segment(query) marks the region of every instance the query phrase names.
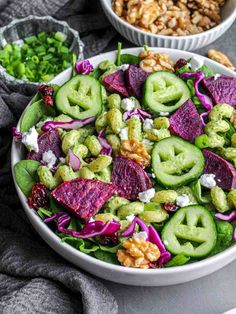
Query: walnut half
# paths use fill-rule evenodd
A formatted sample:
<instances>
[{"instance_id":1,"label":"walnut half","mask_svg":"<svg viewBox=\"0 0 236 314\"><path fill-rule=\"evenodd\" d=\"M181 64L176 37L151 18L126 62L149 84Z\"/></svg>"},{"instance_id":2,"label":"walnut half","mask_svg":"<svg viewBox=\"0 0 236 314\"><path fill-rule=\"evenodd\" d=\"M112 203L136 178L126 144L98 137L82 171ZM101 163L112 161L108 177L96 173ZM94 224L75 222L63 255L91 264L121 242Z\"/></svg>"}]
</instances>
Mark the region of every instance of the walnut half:
<instances>
[{"instance_id":1,"label":"walnut half","mask_svg":"<svg viewBox=\"0 0 236 314\"><path fill-rule=\"evenodd\" d=\"M151 262L155 262L159 259L160 255L160 251L158 247L154 244L141 238L132 238L124 241L123 244L124 249L119 249L117 252L117 256L118 260L121 264L122 265L127 267L142 268L149 268Z\"/></svg>"},{"instance_id":2,"label":"walnut half","mask_svg":"<svg viewBox=\"0 0 236 314\"><path fill-rule=\"evenodd\" d=\"M221 52L214 49L210 49L208 52L208 57L213 60L227 67L232 70L235 70L235 68L234 66L227 56Z\"/></svg>"}]
</instances>

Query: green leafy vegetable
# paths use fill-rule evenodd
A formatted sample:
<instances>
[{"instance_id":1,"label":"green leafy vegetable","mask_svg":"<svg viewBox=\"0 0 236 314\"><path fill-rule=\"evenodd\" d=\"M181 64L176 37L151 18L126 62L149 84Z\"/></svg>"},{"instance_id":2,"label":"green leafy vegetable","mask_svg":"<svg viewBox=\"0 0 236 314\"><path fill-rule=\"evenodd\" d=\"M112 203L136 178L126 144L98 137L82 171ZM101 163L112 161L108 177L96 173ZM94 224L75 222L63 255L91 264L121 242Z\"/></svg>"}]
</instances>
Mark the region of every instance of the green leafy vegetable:
<instances>
[{"instance_id":1,"label":"green leafy vegetable","mask_svg":"<svg viewBox=\"0 0 236 314\"><path fill-rule=\"evenodd\" d=\"M214 76L214 72L213 72L212 68L211 68L205 64L196 71L198 72L202 72L204 73L206 78L209 77L210 77Z\"/></svg>"},{"instance_id":2,"label":"green leafy vegetable","mask_svg":"<svg viewBox=\"0 0 236 314\"><path fill-rule=\"evenodd\" d=\"M101 75L102 75L103 71L98 67L94 69L94 71L89 74L91 76L98 80Z\"/></svg>"},{"instance_id":3,"label":"green leafy vegetable","mask_svg":"<svg viewBox=\"0 0 236 314\"><path fill-rule=\"evenodd\" d=\"M198 180L194 182L191 185L192 193L193 191L194 195L196 198L198 202L198 203L202 204L206 204L210 202L211 200L211 199L210 195L202 196L202 190L200 182L200 180Z\"/></svg>"},{"instance_id":4,"label":"green leafy vegetable","mask_svg":"<svg viewBox=\"0 0 236 314\"><path fill-rule=\"evenodd\" d=\"M31 104L27 109L23 115L21 120L20 127L21 132L26 132L32 127L39 122L41 118L45 115L54 117L56 114L53 108L45 105L41 99Z\"/></svg>"},{"instance_id":5,"label":"green leafy vegetable","mask_svg":"<svg viewBox=\"0 0 236 314\"><path fill-rule=\"evenodd\" d=\"M119 66L121 65L121 55L122 43L120 42L118 42L117 53L116 65Z\"/></svg>"},{"instance_id":6,"label":"green leafy vegetable","mask_svg":"<svg viewBox=\"0 0 236 314\"><path fill-rule=\"evenodd\" d=\"M121 64L137 64L139 63L141 59L138 56L130 54L121 54L120 59Z\"/></svg>"},{"instance_id":7,"label":"green leafy vegetable","mask_svg":"<svg viewBox=\"0 0 236 314\"><path fill-rule=\"evenodd\" d=\"M36 177L37 170L40 165L41 164L37 161L31 160L20 160L14 167L14 171L17 184L21 190L27 197L31 195L31 191L33 187L37 182Z\"/></svg>"},{"instance_id":8,"label":"green leafy vegetable","mask_svg":"<svg viewBox=\"0 0 236 314\"><path fill-rule=\"evenodd\" d=\"M41 207L37 210L37 214L41 217L40 218L44 220L46 217L51 217L52 213L52 212L44 208L41 208Z\"/></svg>"},{"instance_id":9,"label":"green leafy vegetable","mask_svg":"<svg viewBox=\"0 0 236 314\"><path fill-rule=\"evenodd\" d=\"M165 267L170 267L181 266L187 263L190 259L190 257L185 256L185 255L181 253L175 256L166 264L165 263Z\"/></svg>"},{"instance_id":10,"label":"green leafy vegetable","mask_svg":"<svg viewBox=\"0 0 236 314\"><path fill-rule=\"evenodd\" d=\"M80 251L86 254L89 254L98 250L99 250L99 246L95 244L88 240L80 239L82 238L77 238L70 236L59 235L62 237L62 242L65 242L71 245Z\"/></svg>"},{"instance_id":11,"label":"green leafy vegetable","mask_svg":"<svg viewBox=\"0 0 236 314\"><path fill-rule=\"evenodd\" d=\"M94 256L98 259L108 263L115 264L119 265L119 263L115 254L100 250L98 250L94 252Z\"/></svg>"}]
</instances>

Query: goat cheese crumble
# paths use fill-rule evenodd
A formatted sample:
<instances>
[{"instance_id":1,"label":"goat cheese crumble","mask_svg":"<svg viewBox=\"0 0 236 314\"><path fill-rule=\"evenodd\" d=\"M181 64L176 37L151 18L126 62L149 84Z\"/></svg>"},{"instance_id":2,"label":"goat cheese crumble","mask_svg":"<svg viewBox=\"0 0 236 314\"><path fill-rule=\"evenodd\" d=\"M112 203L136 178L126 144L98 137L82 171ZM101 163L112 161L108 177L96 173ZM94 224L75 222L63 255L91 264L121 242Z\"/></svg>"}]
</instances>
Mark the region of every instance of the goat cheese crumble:
<instances>
[{"instance_id":1,"label":"goat cheese crumble","mask_svg":"<svg viewBox=\"0 0 236 314\"><path fill-rule=\"evenodd\" d=\"M122 128L119 133L120 139L123 140L128 140L128 127L124 127L126 128Z\"/></svg>"},{"instance_id":2,"label":"goat cheese crumble","mask_svg":"<svg viewBox=\"0 0 236 314\"><path fill-rule=\"evenodd\" d=\"M179 195L176 199L176 205L180 207L185 207L189 205L191 205L191 203L188 195L186 194L181 194L183 195Z\"/></svg>"},{"instance_id":3,"label":"goat cheese crumble","mask_svg":"<svg viewBox=\"0 0 236 314\"><path fill-rule=\"evenodd\" d=\"M155 190L156 189L152 188L150 189L149 189L145 191L139 193L138 196L138 197L140 201L145 203L149 203L154 196L155 194Z\"/></svg>"},{"instance_id":4,"label":"goat cheese crumble","mask_svg":"<svg viewBox=\"0 0 236 314\"><path fill-rule=\"evenodd\" d=\"M35 126L31 127L28 132L24 132L22 135L22 143L31 151L39 152L38 141L38 137L39 135L35 128Z\"/></svg>"},{"instance_id":5,"label":"goat cheese crumble","mask_svg":"<svg viewBox=\"0 0 236 314\"><path fill-rule=\"evenodd\" d=\"M169 112L160 112L159 115L165 117L165 116L169 116Z\"/></svg>"},{"instance_id":6,"label":"goat cheese crumble","mask_svg":"<svg viewBox=\"0 0 236 314\"><path fill-rule=\"evenodd\" d=\"M133 234L133 238L142 238L143 240L147 240L148 236L146 232L144 231L140 231L142 232L135 233Z\"/></svg>"},{"instance_id":7,"label":"goat cheese crumble","mask_svg":"<svg viewBox=\"0 0 236 314\"><path fill-rule=\"evenodd\" d=\"M119 70L126 71L129 67L131 65L127 64L123 64L119 66L118 69Z\"/></svg>"},{"instance_id":8,"label":"goat cheese crumble","mask_svg":"<svg viewBox=\"0 0 236 314\"><path fill-rule=\"evenodd\" d=\"M143 123L143 130L145 131L153 128L153 120L148 118L144 120Z\"/></svg>"},{"instance_id":9,"label":"goat cheese crumble","mask_svg":"<svg viewBox=\"0 0 236 314\"><path fill-rule=\"evenodd\" d=\"M216 80L221 77L221 74L217 73L214 75L214 80Z\"/></svg>"},{"instance_id":10,"label":"goat cheese crumble","mask_svg":"<svg viewBox=\"0 0 236 314\"><path fill-rule=\"evenodd\" d=\"M129 214L131 215L126 216L126 219L128 222L132 222L134 220L135 216L134 214Z\"/></svg>"},{"instance_id":11,"label":"goat cheese crumble","mask_svg":"<svg viewBox=\"0 0 236 314\"><path fill-rule=\"evenodd\" d=\"M57 158L53 152L51 151L53 150L48 150L48 151L43 153L42 158L42 159L47 165L50 170L55 164L57 160Z\"/></svg>"},{"instance_id":12,"label":"goat cheese crumble","mask_svg":"<svg viewBox=\"0 0 236 314\"><path fill-rule=\"evenodd\" d=\"M204 60L203 58L198 56L194 56L194 58L193 56L190 62L191 66L191 68L194 72L195 71L202 67L204 64Z\"/></svg>"},{"instance_id":13,"label":"goat cheese crumble","mask_svg":"<svg viewBox=\"0 0 236 314\"><path fill-rule=\"evenodd\" d=\"M121 105L122 109L125 111L132 111L135 107L135 101L133 99L129 98L124 98L123 100L122 98Z\"/></svg>"},{"instance_id":14,"label":"goat cheese crumble","mask_svg":"<svg viewBox=\"0 0 236 314\"><path fill-rule=\"evenodd\" d=\"M201 185L205 187L210 189L214 187L215 185L216 187L215 174L204 174L200 177L200 181Z\"/></svg>"}]
</instances>

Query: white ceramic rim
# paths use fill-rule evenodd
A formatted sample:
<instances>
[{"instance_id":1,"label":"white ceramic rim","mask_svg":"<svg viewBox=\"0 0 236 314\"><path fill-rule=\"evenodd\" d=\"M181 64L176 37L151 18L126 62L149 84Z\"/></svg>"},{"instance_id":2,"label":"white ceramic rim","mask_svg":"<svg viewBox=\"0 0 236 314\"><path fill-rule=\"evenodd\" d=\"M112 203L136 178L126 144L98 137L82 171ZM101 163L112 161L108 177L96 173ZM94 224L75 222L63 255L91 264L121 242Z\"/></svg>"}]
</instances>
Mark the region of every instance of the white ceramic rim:
<instances>
[{"instance_id":1,"label":"white ceramic rim","mask_svg":"<svg viewBox=\"0 0 236 314\"><path fill-rule=\"evenodd\" d=\"M176 36L160 35L144 31L130 24L122 19L113 11L112 6L109 6L108 2L105 0L100 0L103 5L109 14L110 14L113 19L117 20L117 22L121 24L125 27L138 33L140 33L144 35L156 38L168 38L177 40L180 39L192 39L201 37L204 34L208 34L208 35L214 32L216 32L225 25L231 20L236 18L236 6L229 16L222 22L216 26L210 29L198 34L182 36Z\"/></svg>"},{"instance_id":2,"label":"white ceramic rim","mask_svg":"<svg viewBox=\"0 0 236 314\"><path fill-rule=\"evenodd\" d=\"M107 263L81 252L65 242L61 242L61 240L41 219L36 213L36 212L29 208L24 195L21 191L16 182L14 171L15 159L15 155L17 152L17 146L13 139L12 143L11 158L11 166L14 183L17 193L27 215L30 216L31 220L39 226L40 232L43 232L46 237L52 239L56 245L64 248L64 253L70 253L77 256L94 267L98 266L104 269L106 269L112 272L121 272L125 274L129 274L144 277L148 274L151 275L162 275L166 274L183 273L194 270L197 271L197 270L220 262L235 253L234 259L236 259L236 244L216 255L207 258L203 260L194 262L186 265L175 267L166 268L146 269L130 268ZM161 52L175 52L182 53L184 58L188 58L192 56L200 56L209 63L217 66L223 72L227 72L228 75L236 78L236 73L220 64L205 57L191 52L182 51L177 49L165 48L158 48L152 47L152 49L158 50ZM144 49L141 47L134 48L122 49L122 53L131 53L139 49ZM101 57L109 58L109 55L113 54L117 51L113 51L98 55ZM57 76L52 82L60 77L63 77L67 72L71 72L71 67ZM92 64L97 57L95 56L91 58L89 58ZM19 128L20 122L24 112L23 112L16 127ZM25 110L32 103L30 102Z\"/></svg>"}]
</instances>

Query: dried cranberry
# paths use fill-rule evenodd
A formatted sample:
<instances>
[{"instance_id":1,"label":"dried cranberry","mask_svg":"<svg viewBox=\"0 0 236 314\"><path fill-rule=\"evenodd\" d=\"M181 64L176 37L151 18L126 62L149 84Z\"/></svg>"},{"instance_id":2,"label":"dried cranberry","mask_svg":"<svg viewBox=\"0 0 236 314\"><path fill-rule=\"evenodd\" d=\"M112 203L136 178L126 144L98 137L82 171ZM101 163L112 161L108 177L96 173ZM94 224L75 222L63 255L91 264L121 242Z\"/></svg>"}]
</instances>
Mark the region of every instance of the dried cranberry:
<instances>
[{"instance_id":1,"label":"dried cranberry","mask_svg":"<svg viewBox=\"0 0 236 314\"><path fill-rule=\"evenodd\" d=\"M38 183L33 186L32 191L31 197L28 198L28 203L31 208L36 208L36 209L40 207L44 207L47 203L48 199L47 189L43 184L39 183Z\"/></svg>"},{"instance_id":2,"label":"dried cranberry","mask_svg":"<svg viewBox=\"0 0 236 314\"><path fill-rule=\"evenodd\" d=\"M54 88L52 86L46 85L40 85L38 89L41 94L43 98L44 103L49 106L53 106L53 98Z\"/></svg>"},{"instance_id":3,"label":"dried cranberry","mask_svg":"<svg viewBox=\"0 0 236 314\"><path fill-rule=\"evenodd\" d=\"M186 60L181 58L182 59L180 59L175 63L174 67L175 71L176 71L181 68L187 64L187 61Z\"/></svg>"},{"instance_id":4,"label":"dried cranberry","mask_svg":"<svg viewBox=\"0 0 236 314\"><path fill-rule=\"evenodd\" d=\"M162 206L164 210L171 212L175 212L176 211L178 207L174 204L170 202L167 202L162 205Z\"/></svg>"},{"instance_id":5,"label":"dried cranberry","mask_svg":"<svg viewBox=\"0 0 236 314\"><path fill-rule=\"evenodd\" d=\"M109 246L116 245L118 242L118 237L117 233L115 234L114 234L110 236L100 236L99 242L101 243L99 244L106 245L111 245Z\"/></svg>"}]
</instances>

